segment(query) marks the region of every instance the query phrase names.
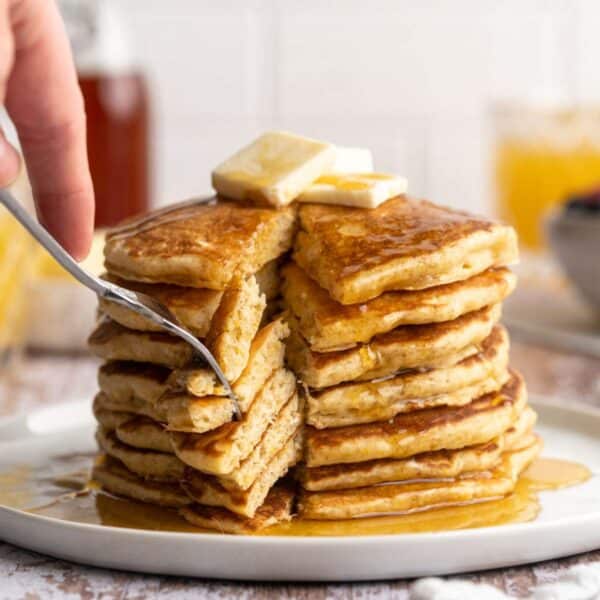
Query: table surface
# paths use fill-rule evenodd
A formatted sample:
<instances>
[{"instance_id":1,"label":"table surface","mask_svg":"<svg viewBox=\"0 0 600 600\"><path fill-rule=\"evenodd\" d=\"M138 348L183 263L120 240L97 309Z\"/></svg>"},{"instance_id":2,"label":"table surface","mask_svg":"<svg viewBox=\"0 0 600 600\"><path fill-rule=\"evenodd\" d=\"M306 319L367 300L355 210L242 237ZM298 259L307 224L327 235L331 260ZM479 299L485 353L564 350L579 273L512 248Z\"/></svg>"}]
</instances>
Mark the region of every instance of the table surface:
<instances>
[{"instance_id":1,"label":"table surface","mask_svg":"<svg viewBox=\"0 0 600 600\"><path fill-rule=\"evenodd\" d=\"M150 576L91 568L60 561L0 543L0 598L25 598L29 599L54 597L85 598L144 598L159 595L169 598L227 598L231 596L250 598L344 598L348 597L408 599L411 582L401 580L381 583L284 585L198 580L176 577ZM58 402L66 398L93 397L97 364L92 358L37 355L25 357L3 382L4 393L0 394L0 416L13 413L18 410ZM557 397L571 398L600 406L600 360L541 348L512 341L512 364L524 374L531 392ZM600 548L596 551L564 559L515 568L470 574L461 578L494 585L515 597L525 597L532 586L554 580L563 570L575 564L600 561Z\"/></svg>"}]
</instances>

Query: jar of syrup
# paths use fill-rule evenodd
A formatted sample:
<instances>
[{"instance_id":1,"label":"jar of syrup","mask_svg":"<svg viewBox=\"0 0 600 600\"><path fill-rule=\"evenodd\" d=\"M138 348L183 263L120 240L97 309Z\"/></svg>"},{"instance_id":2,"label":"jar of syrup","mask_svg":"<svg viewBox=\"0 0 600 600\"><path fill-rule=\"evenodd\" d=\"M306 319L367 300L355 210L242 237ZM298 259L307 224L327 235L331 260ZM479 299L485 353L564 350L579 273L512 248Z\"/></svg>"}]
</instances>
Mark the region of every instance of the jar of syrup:
<instances>
[{"instance_id":1,"label":"jar of syrup","mask_svg":"<svg viewBox=\"0 0 600 600\"><path fill-rule=\"evenodd\" d=\"M147 210L150 203L149 158L149 95L145 76L132 62L121 19L109 0L61 0L61 8L71 42L87 117L87 139L88 153L96 200L95 228L109 227L128 217Z\"/></svg>"}]
</instances>

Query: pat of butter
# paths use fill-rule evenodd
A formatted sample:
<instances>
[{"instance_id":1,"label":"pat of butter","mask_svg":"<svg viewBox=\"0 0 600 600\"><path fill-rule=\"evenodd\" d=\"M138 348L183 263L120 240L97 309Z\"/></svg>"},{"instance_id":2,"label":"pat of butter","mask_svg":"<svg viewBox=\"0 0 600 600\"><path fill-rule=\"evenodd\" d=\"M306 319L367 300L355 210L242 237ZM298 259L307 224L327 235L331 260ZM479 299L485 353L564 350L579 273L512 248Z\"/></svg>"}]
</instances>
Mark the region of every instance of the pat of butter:
<instances>
[{"instance_id":1,"label":"pat of butter","mask_svg":"<svg viewBox=\"0 0 600 600\"><path fill-rule=\"evenodd\" d=\"M264 134L217 167L212 173L212 183L215 190L224 197L280 207L287 205L293 201L324 173L329 172L334 165L336 154L334 145L285 132L274 131Z\"/></svg>"},{"instance_id":2,"label":"pat of butter","mask_svg":"<svg viewBox=\"0 0 600 600\"><path fill-rule=\"evenodd\" d=\"M343 205L347 206L365 208L375 208L387 200L406 192L407 188L407 182L405 178L397 176L377 173L350 173L346 174L328 174L321 177L298 198L299 202Z\"/></svg>"},{"instance_id":3,"label":"pat of butter","mask_svg":"<svg viewBox=\"0 0 600 600\"><path fill-rule=\"evenodd\" d=\"M371 151L365 148L349 147L336 146L336 159L330 173L370 173L374 171L373 159Z\"/></svg>"}]
</instances>

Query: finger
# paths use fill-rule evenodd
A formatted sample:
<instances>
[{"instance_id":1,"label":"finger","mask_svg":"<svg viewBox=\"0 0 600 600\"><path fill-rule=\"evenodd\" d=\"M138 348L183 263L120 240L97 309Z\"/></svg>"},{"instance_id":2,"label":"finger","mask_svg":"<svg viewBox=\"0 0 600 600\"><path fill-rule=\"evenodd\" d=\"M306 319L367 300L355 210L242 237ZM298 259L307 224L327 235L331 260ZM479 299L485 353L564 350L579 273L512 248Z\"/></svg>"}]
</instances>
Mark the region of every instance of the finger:
<instances>
[{"instance_id":1,"label":"finger","mask_svg":"<svg viewBox=\"0 0 600 600\"><path fill-rule=\"evenodd\" d=\"M0 189L9 186L18 176L20 169L20 159L18 154L14 148L6 139L3 132L0 129Z\"/></svg>"},{"instance_id":2,"label":"finger","mask_svg":"<svg viewBox=\"0 0 600 600\"><path fill-rule=\"evenodd\" d=\"M93 233L94 201L93 188L88 166L85 133L85 113L68 42L57 7L52 0L16 0L11 15L15 47L15 61L8 83L6 95L6 106L17 129L24 154L40 220L67 250L78 259L85 257L89 250Z\"/></svg>"}]
</instances>

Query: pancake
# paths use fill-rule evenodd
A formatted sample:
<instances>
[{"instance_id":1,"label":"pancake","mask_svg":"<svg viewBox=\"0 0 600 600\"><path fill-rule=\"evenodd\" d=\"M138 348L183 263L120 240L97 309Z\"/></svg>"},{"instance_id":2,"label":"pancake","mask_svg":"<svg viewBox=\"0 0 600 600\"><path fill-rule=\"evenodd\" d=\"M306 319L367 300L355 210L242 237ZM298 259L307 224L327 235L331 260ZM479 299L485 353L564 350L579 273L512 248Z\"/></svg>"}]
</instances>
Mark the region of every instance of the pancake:
<instances>
[{"instance_id":1,"label":"pancake","mask_svg":"<svg viewBox=\"0 0 600 600\"><path fill-rule=\"evenodd\" d=\"M94 401L93 408L93 413L96 420L101 427L109 431L114 431L120 425L136 417L134 413L115 411L109 409L103 408Z\"/></svg>"},{"instance_id":2,"label":"pancake","mask_svg":"<svg viewBox=\"0 0 600 600\"><path fill-rule=\"evenodd\" d=\"M162 425L147 417L136 416L128 420L119 423L115 429L115 433L118 440L127 445L135 448L151 450L172 454L173 450L169 436Z\"/></svg>"},{"instance_id":3,"label":"pancake","mask_svg":"<svg viewBox=\"0 0 600 600\"><path fill-rule=\"evenodd\" d=\"M192 469L187 469L182 485L187 494L196 502L203 505L220 506L240 515L252 518L263 503L269 491L277 481L286 474L289 468L297 463L301 456L301 435L293 435L284 445L267 465L250 487L245 490L230 490L222 486L216 477L207 476Z\"/></svg>"},{"instance_id":4,"label":"pancake","mask_svg":"<svg viewBox=\"0 0 600 600\"><path fill-rule=\"evenodd\" d=\"M114 361L130 361L160 365L173 369L184 367L192 361L194 354L192 347L184 341L167 333L151 332L141 332L128 329L105 317L101 319L88 340L88 344L92 353L105 360Z\"/></svg>"},{"instance_id":5,"label":"pancake","mask_svg":"<svg viewBox=\"0 0 600 600\"><path fill-rule=\"evenodd\" d=\"M118 399L115 399L103 392L99 392L94 399L93 406L94 414L100 411L111 411L117 413L129 414L130 418L135 415L146 416L156 421L162 422L166 421L167 417L166 413L159 404L153 405L135 397Z\"/></svg>"},{"instance_id":6,"label":"pancake","mask_svg":"<svg viewBox=\"0 0 600 600\"><path fill-rule=\"evenodd\" d=\"M241 462L239 466L229 473L218 478L221 486L230 491L246 490L254 483L264 469L275 457L285 444L303 425L303 414L301 398L298 394L294 394L277 415L249 456Z\"/></svg>"},{"instance_id":7,"label":"pancake","mask_svg":"<svg viewBox=\"0 0 600 600\"><path fill-rule=\"evenodd\" d=\"M145 479L160 481L178 482L182 479L184 472L184 464L173 454L135 448L123 443L117 438L116 434L99 427L96 433L96 440L101 450L122 463L133 473Z\"/></svg>"},{"instance_id":8,"label":"pancake","mask_svg":"<svg viewBox=\"0 0 600 600\"><path fill-rule=\"evenodd\" d=\"M202 434L193 434L172 432L171 437L176 455L187 465L210 474L223 475L230 473L239 466L242 461L250 455L275 417L284 405L296 395L296 380L292 373L284 369L279 369L273 373L240 421L227 423L215 430Z\"/></svg>"},{"instance_id":9,"label":"pancake","mask_svg":"<svg viewBox=\"0 0 600 600\"><path fill-rule=\"evenodd\" d=\"M256 280L252 277L242 281L238 286L228 288L222 295L220 303L213 316L212 321L204 342L219 364L228 380L235 381L240 375L247 363L252 341L258 331L266 303L264 297L260 293ZM167 333L150 331L139 331L127 328L123 324L104 318L89 338L89 344L93 352L103 358L110 360L126 360L163 365L170 368L181 368L190 363L194 357L194 351L186 342Z\"/></svg>"},{"instance_id":10,"label":"pancake","mask_svg":"<svg viewBox=\"0 0 600 600\"><path fill-rule=\"evenodd\" d=\"M289 327L282 319L278 318L262 328L257 334L250 347L247 365L241 375L234 383L232 388L238 399L240 408L243 413L247 410L255 396L275 369L283 366L285 347L283 341L289 334ZM200 397L211 395L224 395L225 393L212 370L201 368L192 368L176 371L173 375L172 384L186 389L190 394Z\"/></svg>"},{"instance_id":11,"label":"pancake","mask_svg":"<svg viewBox=\"0 0 600 600\"><path fill-rule=\"evenodd\" d=\"M198 527L215 530L221 533L240 534L252 534L264 528L291 520L294 496L294 489L286 483L277 483L270 491L262 506L257 510L253 518L247 518L223 508L205 506L197 504L192 504L181 509L180 513L190 523Z\"/></svg>"},{"instance_id":12,"label":"pancake","mask_svg":"<svg viewBox=\"0 0 600 600\"><path fill-rule=\"evenodd\" d=\"M299 210L300 230L295 240L294 257L296 263L337 301L343 304L366 302L389 290L417 290L468 279L492 267L506 266L517 261L518 253L516 234L512 228L495 222L420 200L400 196L389 200L373 210L312 204L301 206Z\"/></svg>"},{"instance_id":13,"label":"pancake","mask_svg":"<svg viewBox=\"0 0 600 600\"><path fill-rule=\"evenodd\" d=\"M500 391L485 395L462 407L441 407L400 414L389 421L320 430L310 426L306 427L305 461L309 467L343 463L360 462L385 458L404 458L425 452L446 449L450 450L488 442L501 435L514 423L524 408L527 400L525 385L521 376L512 371L511 378Z\"/></svg>"},{"instance_id":14,"label":"pancake","mask_svg":"<svg viewBox=\"0 0 600 600\"><path fill-rule=\"evenodd\" d=\"M200 398L191 395L186 392L173 391L165 394L158 403L160 410L165 412L167 426L170 431L201 433L213 430L231 421L234 414L234 407L230 398L226 396L207 396Z\"/></svg>"},{"instance_id":15,"label":"pancake","mask_svg":"<svg viewBox=\"0 0 600 600\"><path fill-rule=\"evenodd\" d=\"M156 283L168 283L182 286L223 290L235 280L256 272L290 248L295 229L295 206L276 211L236 203L220 199L212 202L187 203L182 206L173 206L129 221L108 233L104 251L106 267L109 273L128 280Z\"/></svg>"},{"instance_id":16,"label":"pancake","mask_svg":"<svg viewBox=\"0 0 600 600\"><path fill-rule=\"evenodd\" d=\"M354 489L319 492L301 492L298 503L298 510L300 517L310 519L344 519L394 513L410 513L444 506L468 504L473 504L506 496L513 491L519 476L540 453L542 444L538 437L533 436L529 445L519 450L505 452L500 468L490 471L479 471L463 474L455 479L378 485Z\"/></svg>"},{"instance_id":17,"label":"pancake","mask_svg":"<svg viewBox=\"0 0 600 600\"><path fill-rule=\"evenodd\" d=\"M222 301L223 291L217 290L184 287L166 284L151 284L124 280L110 274L103 274L103 278L124 288L143 293L156 299L168 308L181 324L194 335L201 339L205 338L209 333L214 316ZM100 310L114 320L131 329L146 331L161 331L161 327L124 307L101 298L99 304ZM259 293L265 296L266 300L273 300L279 293L278 261L274 260L268 263L252 277L257 281Z\"/></svg>"},{"instance_id":18,"label":"pancake","mask_svg":"<svg viewBox=\"0 0 600 600\"><path fill-rule=\"evenodd\" d=\"M369 486L381 483L417 480L452 478L469 471L492 469L497 465L504 449L504 438L502 436L487 443L454 450L442 450L420 454L404 459L385 459L349 464L332 465L312 468L302 467L296 472L303 488L310 491L338 490Z\"/></svg>"},{"instance_id":19,"label":"pancake","mask_svg":"<svg viewBox=\"0 0 600 600\"><path fill-rule=\"evenodd\" d=\"M132 362L117 361L103 364L100 368L98 374L98 383L101 390L114 401L125 404L135 401L142 401L154 407L158 400L168 389L168 381L171 371L167 368L156 365Z\"/></svg>"},{"instance_id":20,"label":"pancake","mask_svg":"<svg viewBox=\"0 0 600 600\"><path fill-rule=\"evenodd\" d=\"M450 478L471 471L492 469L498 464L503 451L521 449L528 441L537 418L536 412L527 405L516 421L504 434L490 442L453 450L440 450L421 454L402 459L384 459L353 463L308 468L304 466L297 469L297 476L303 487L310 491L316 491L362 487L381 483L399 481Z\"/></svg>"},{"instance_id":21,"label":"pancake","mask_svg":"<svg viewBox=\"0 0 600 600\"><path fill-rule=\"evenodd\" d=\"M172 483L153 481L141 478L130 471L120 462L106 455L102 460L98 461L92 472L92 479L98 483L103 489L113 494L166 507L182 507L191 503L191 499L187 496L178 483Z\"/></svg>"},{"instance_id":22,"label":"pancake","mask_svg":"<svg viewBox=\"0 0 600 600\"><path fill-rule=\"evenodd\" d=\"M312 352L291 320L292 333L287 343L286 355L290 365L306 385L315 388L327 387L346 381L361 381L384 377L399 371L411 369L438 368L450 366L479 351L478 347L501 317L501 305L493 305L464 315L452 321L425 325L403 326L375 337L369 343L346 350L322 353Z\"/></svg>"},{"instance_id":23,"label":"pancake","mask_svg":"<svg viewBox=\"0 0 600 600\"><path fill-rule=\"evenodd\" d=\"M285 303L297 320L303 337L314 352L327 352L368 342L376 335L388 332L400 326L428 324L454 320L463 315L501 302L512 292L516 284L516 276L506 268L491 269L462 281L417 291L396 291L388 292L361 304L344 305L336 301L298 266L292 262L282 268L283 284L282 289Z\"/></svg>"},{"instance_id":24,"label":"pancake","mask_svg":"<svg viewBox=\"0 0 600 600\"><path fill-rule=\"evenodd\" d=\"M478 396L499 390L507 381L509 341L507 331L498 325L484 341L480 353L469 357L450 367L421 371L412 371L384 379L361 383L347 383L317 391L307 391L307 422L320 429L392 419L397 414L438 406L459 406L469 403Z\"/></svg>"},{"instance_id":25,"label":"pancake","mask_svg":"<svg viewBox=\"0 0 600 600\"><path fill-rule=\"evenodd\" d=\"M258 284L260 291L268 302L272 301L280 295L280 277L279 272L280 264L280 260L276 259L265 264L260 270L255 273L255 277Z\"/></svg>"}]
</instances>

